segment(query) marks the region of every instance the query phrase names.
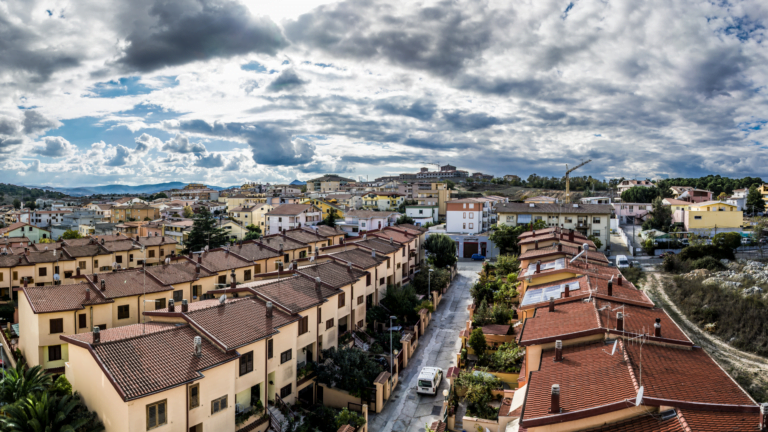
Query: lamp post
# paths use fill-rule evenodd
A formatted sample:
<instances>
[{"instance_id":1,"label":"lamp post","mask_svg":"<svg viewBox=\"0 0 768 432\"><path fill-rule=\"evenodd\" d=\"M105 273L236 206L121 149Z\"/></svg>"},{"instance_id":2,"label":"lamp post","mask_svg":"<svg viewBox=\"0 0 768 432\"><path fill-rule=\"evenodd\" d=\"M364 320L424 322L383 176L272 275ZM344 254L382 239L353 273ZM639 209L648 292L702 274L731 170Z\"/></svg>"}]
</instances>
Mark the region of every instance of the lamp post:
<instances>
[{"instance_id":1,"label":"lamp post","mask_svg":"<svg viewBox=\"0 0 768 432\"><path fill-rule=\"evenodd\" d=\"M448 389L444 389L442 393L444 397L445 402L447 402L448 401L449 391Z\"/></svg>"},{"instance_id":2,"label":"lamp post","mask_svg":"<svg viewBox=\"0 0 768 432\"><path fill-rule=\"evenodd\" d=\"M391 356L390 363L390 373L391 377L393 374L394 352L393 347L392 330L393 324L392 326L392 321L397 319L397 317L395 316L390 316L390 352Z\"/></svg>"}]
</instances>

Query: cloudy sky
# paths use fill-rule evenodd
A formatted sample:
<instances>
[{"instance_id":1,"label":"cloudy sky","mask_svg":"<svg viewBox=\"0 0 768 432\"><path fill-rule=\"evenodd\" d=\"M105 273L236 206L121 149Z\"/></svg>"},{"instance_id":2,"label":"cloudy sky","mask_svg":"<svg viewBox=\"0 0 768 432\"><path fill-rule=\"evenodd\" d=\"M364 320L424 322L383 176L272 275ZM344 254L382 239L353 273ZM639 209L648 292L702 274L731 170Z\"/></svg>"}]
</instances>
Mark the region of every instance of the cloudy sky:
<instances>
[{"instance_id":1,"label":"cloudy sky","mask_svg":"<svg viewBox=\"0 0 768 432\"><path fill-rule=\"evenodd\" d=\"M562 175L566 164L593 159L579 174L601 177L696 176L710 174L768 177L768 38L768 3L763 0L732 1L632 0L500 0L478 1L281 0L272 2L237 0L0 0L0 182L34 185L72 186L194 181L223 186L249 181L282 182L333 172L356 178L412 172L427 163L450 163L466 170L502 175Z\"/></svg>"}]
</instances>

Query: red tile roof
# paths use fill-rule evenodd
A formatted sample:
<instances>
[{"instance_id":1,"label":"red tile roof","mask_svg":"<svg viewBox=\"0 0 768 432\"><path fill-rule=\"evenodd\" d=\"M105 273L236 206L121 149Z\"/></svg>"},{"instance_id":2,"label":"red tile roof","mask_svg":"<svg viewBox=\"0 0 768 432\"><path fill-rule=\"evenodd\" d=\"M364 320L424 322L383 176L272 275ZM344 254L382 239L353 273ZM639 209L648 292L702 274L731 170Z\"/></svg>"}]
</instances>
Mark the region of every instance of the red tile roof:
<instances>
[{"instance_id":1,"label":"red tile roof","mask_svg":"<svg viewBox=\"0 0 768 432\"><path fill-rule=\"evenodd\" d=\"M73 259L60 251L56 250L50 250L48 251L35 251L29 252L26 256L27 261L31 263L53 263L59 261L69 261Z\"/></svg>"},{"instance_id":2,"label":"red tile roof","mask_svg":"<svg viewBox=\"0 0 768 432\"><path fill-rule=\"evenodd\" d=\"M100 255L107 255L111 253L97 244L86 244L81 246L64 246L63 250L68 256L73 258L84 257L90 257Z\"/></svg>"},{"instance_id":3,"label":"red tile roof","mask_svg":"<svg viewBox=\"0 0 768 432\"><path fill-rule=\"evenodd\" d=\"M569 257L574 257L583 251L580 248L564 245L560 251L558 246L552 245L544 248L536 249L530 249L519 256L519 260L532 260L541 257L559 255L565 255ZM603 262L608 264L609 260L603 253L590 250L586 253L588 261ZM583 254L579 259L581 260L584 256Z\"/></svg>"},{"instance_id":4,"label":"red tile roof","mask_svg":"<svg viewBox=\"0 0 768 432\"><path fill-rule=\"evenodd\" d=\"M315 232L313 230L295 229L290 230L286 230L285 235L290 238L298 241L304 243L310 243L322 241L328 242L327 237Z\"/></svg>"},{"instance_id":5,"label":"red tile roof","mask_svg":"<svg viewBox=\"0 0 768 432\"><path fill-rule=\"evenodd\" d=\"M250 261L255 261L273 258L282 256L277 251L260 243L253 241L248 241L241 244L237 244L230 246L230 251Z\"/></svg>"},{"instance_id":6,"label":"red tile roof","mask_svg":"<svg viewBox=\"0 0 768 432\"><path fill-rule=\"evenodd\" d=\"M536 309L534 316L525 321L522 328L519 343L521 345L536 345L551 342L553 338L564 340L574 337L584 336L591 331L596 334L602 332L598 316L593 302L586 303L579 300L556 305L554 312L549 312L548 306Z\"/></svg>"},{"instance_id":7,"label":"red tile roof","mask_svg":"<svg viewBox=\"0 0 768 432\"><path fill-rule=\"evenodd\" d=\"M389 254L400 250L403 246L397 243L390 244L388 240L386 241L380 238L370 238L366 236L366 240L362 240L359 236L357 239L348 239L347 242L352 245L357 245L372 249L384 254Z\"/></svg>"},{"instance_id":8,"label":"red tile roof","mask_svg":"<svg viewBox=\"0 0 768 432\"><path fill-rule=\"evenodd\" d=\"M384 228L384 229L368 234L374 236L384 239L386 242L391 238L396 242L403 244L406 244L413 240L416 236L401 232L398 230L388 228Z\"/></svg>"},{"instance_id":9,"label":"red tile roof","mask_svg":"<svg viewBox=\"0 0 768 432\"><path fill-rule=\"evenodd\" d=\"M140 248L131 240L122 240L118 241L107 241L101 246L105 249L110 252L118 252L136 250Z\"/></svg>"},{"instance_id":10,"label":"red tile roof","mask_svg":"<svg viewBox=\"0 0 768 432\"><path fill-rule=\"evenodd\" d=\"M585 430L582 432L691 432L685 429L676 415L663 420L657 413L650 415L645 415L638 417ZM693 430L698 432L698 429Z\"/></svg>"},{"instance_id":11,"label":"red tile roof","mask_svg":"<svg viewBox=\"0 0 768 432\"><path fill-rule=\"evenodd\" d=\"M76 283L78 284L42 286L41 287L33 286L29 286L22 289L32 308L33 312L37 314L44 313L78 310L84 309L85 305L92 305L112 302L101 295L88 283ZM86 289L90 289L90 300L86 301Z\"/></svg>"},{"instance_id":12,"label":"red tile roof","mask_svg":"<svg viewBox=\"0 0 768 432\"><path fill-rule=\"evenodd\" d=\"M156 246L174 244L179 243L170 236L150 236L148 237L139 237L137 241L133 239L138 243L143 246L147 247L152 246Z\"/></svg>"},{"instance_id":13,"label":"red tile roof","mask_svg":"<svg viewBox=\"0 0 768 432\"><path fill-rule=\"evenodd\" d=\"M141 324L134 324L102 330L100 332L100 339L102 343L130 338L156 332L168 330L172 328L178 327L178 325L173 323L149 322ZM64 336L69 339L89 344L93 344L93 331L87 331L87 332Z\"/></svg>"},{"instance_id":14,"label":"red tile roof","mask_svg":"<svg viewBox=\"0 0 768 432\"><path fill-rule=\"evenodd\" d=\"M335 252L330 255L331 256L347 262L351 262L358 267L366 269L374 267L387 260L380 255L373 257L371 253L363 249L356 248L352 248L346 251L341 250L341 252Z\"/></svg>"},{"instance_id":15,"label":"red tile roof","mask_svg":"<svg viewBox=\"0 0 768 432\"><path fill-rule=\"evenodd\" d=\"M214 272L218 272L252 266L252 262L233 253L229 253L223 249L213 249L211 250L197 255L197 257L202 257L202 265L206 268ZM195 263L197 260L195 257Z\"/></svg>"},{"instance_id":16,"label":"red tile roof","mask_svg":"<svg viewBox=\"0 0 768 432\"><path fill-rule=\"evenodd\" d=\"M336 236L345 234L343 230L342 230L337 227L332 227L324 225L318 225L311 228L306 227L302 227L301 229L314 231L314 228L317 228L317 232L321 235L328 237Z\"/></svg>"},{"instance_id":17,"label":"red tile roof","mask_svg":"<svg viewBox=\"0 0 768 432\"><path fill-rule=\"evenodd\" d=\"M306 243L298 241L289 237L278 234L267 236L262 237L257 241L276 250L280 250L280 244L283 244L283 251L288 251L298 249L305 249L309 247Z\"/></svg>"},{"instance_id":18,"label":"red tile roof","mask_svg":"<svg viewBox=\"0 0 768 432\"><path fill-rule=\"evenodd\" d=\"M351 266L351 272L349 267L335 261L327 262L299 268L298 273L305 275L314 280L316 277L320 277L321 281L336 288L341 288L356 282L368 273Z\"/></svg>"},{"instance_id":19,"label":"red tile roof","mask_svg":"<svg viewBox=\"0 0 768 432\"><path fill-rule=\"evenodd\" d=\"M155 293L173 290L173 286L166 286L158 282L149 275L145 276L142 269L132 269L93 275L85 275L84 278L95 285L99 290L99 294L108 299L141 295L145 293ZM94 283L95 276L98 276L98 281ZM100 290L103 285L106 290Z\"/></svg>"},{"instance_id":20,"label":"red tile roof","mask_svg":"<svg viewBox=\"0 0 768 432\"><path fill-rule=\"evenodd\" d=\"M309 212L319 212L319 209L313 205L309 204L283 204L276 207L268 213L268 216L294 216L302 213Z\"/></svg>"},{"instance_id":21,"label":"red tile roof","mask_svg":"<svg viewBox=\"0 0 768 432\"><path fill-rule=\"evenodd\" d=\"M646 334L650 336L654 336L654 323L657 318L661 320L661 338L680 342L686 344L692 345L691 341L675 322L663 309L657 308L648 308L629 305L597 299L594 303L598 313L600 321L602 327L608 330L616 330L616 317L618 312L622 312L624 316L623 320L624 332L633 335Z\"/></svg>"},{"instance_id":22,"label":"red tile roof","mask_svg":"<svg viewBox=\"0 0 768 432\"><path fill-rule=\"evenodd\" d=\"M293 313L297 313L318 305L324 303L326 298L333 296L343 291L328 287L325 283L321 283L321 290L319 295L315 289L315 282L303 276L294 276L274 282L265 284L255 284L250 289L258 294L259 296L271 301Z\"/></svg>"},{"instance_id":23,"label":"red tile roof","mask_svg":"<svg viewBox=\"0 0 768 432\"><path fill-rule=\"evenodd\" d=\"M215 275L218 273L210 272L201 266L199 275L196 270L197 265L187 260L178 260L171 264L164 264L157 266L150 266L146 268L148 275L151 275L163 285L179 284L193 281L200 278Z\"/></svg>"},{"instance_id":24,"label":"red tile roof","mask_svg":"<svg viewBox=\"0 0 768 432\"><path fill-rule=\"evenodd\" d=\"M703 411L687 409L677 409L681 422L688 426L690 431L701 432L756 432L760 430L759 426L759 414L751 413Z\"/></svg>"},{"instance_id":25,"label":"red tile roof","mask_svg":"<svg viewBox=\"0 0 768 432\"><path fill-rule=\"evenodd\" d=\"M136 399L160 391L167 390L201 378L204 370L238 359L237 353L227 354L202 337L202 357L194 356L194 337L199 335L187 325L147 334L98 344L93 347L93 351L98 361L104 365L108 375L124 401Z\"/></svg>"}]
</instances>

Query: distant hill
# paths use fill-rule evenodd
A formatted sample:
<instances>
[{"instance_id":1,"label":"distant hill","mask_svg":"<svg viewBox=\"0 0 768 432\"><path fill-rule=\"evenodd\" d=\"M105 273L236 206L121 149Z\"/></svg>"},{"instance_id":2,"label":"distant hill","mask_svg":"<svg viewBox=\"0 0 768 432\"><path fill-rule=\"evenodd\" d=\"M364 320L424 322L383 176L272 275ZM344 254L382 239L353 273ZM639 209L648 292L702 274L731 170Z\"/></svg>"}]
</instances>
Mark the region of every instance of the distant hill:
<instances>
[{"instance_id":1,"label":"distant hill","mask_svg":"<svg viewBox=\"0 0 768 432\"><path fill-rule=\"evenodd\" d=\"M297 180L293 180L289 185L293 185L302 186L306 185L306 182L301 181Z\"/></svg>"},{"instance_id":2,"label":"distant hill","mask_svg":"<svg viewBox=\"0 0 768 432\"><path fill-rule=\"evenodd\" d=\"M171 189L181 189L187 185L187 183L179 182L167 182L169 183L151 184L135 186L123 185L112 185L85 187L67 188L62 187L40 186L34 186L44 190L60 192L72 196L83 196L99 194L152 194ZM208 187L214 190L222 190L230 187L223 187L208 185Z\"/></svg>"}]
</instances>

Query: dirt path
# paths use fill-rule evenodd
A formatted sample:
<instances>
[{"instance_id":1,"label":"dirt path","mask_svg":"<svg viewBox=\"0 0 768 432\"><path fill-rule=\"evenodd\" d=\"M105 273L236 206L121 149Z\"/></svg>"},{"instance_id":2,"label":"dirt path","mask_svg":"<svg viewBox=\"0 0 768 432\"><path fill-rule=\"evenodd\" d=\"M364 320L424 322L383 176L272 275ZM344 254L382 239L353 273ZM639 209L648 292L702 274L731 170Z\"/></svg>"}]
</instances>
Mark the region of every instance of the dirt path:
<instances>
[{"instance_id":1,"label":"dirt path","mask_svg":"<svg viewBox=\"0 0 768 432\"><path fill-rule=\"evenodd\" d=\"M763 389L768 388L768 358L736 349L718 338L702 330L694 323L687 319L670 299L664 289L665 284L673 283L670 276L657 273L649 272L647 283L643 288L678 324L681 328L695 344L703 348L727 371L734 376L749 377L751 385L739 380L741 384L750 387L758 386Z\"/></svg>"}]
</instances>

